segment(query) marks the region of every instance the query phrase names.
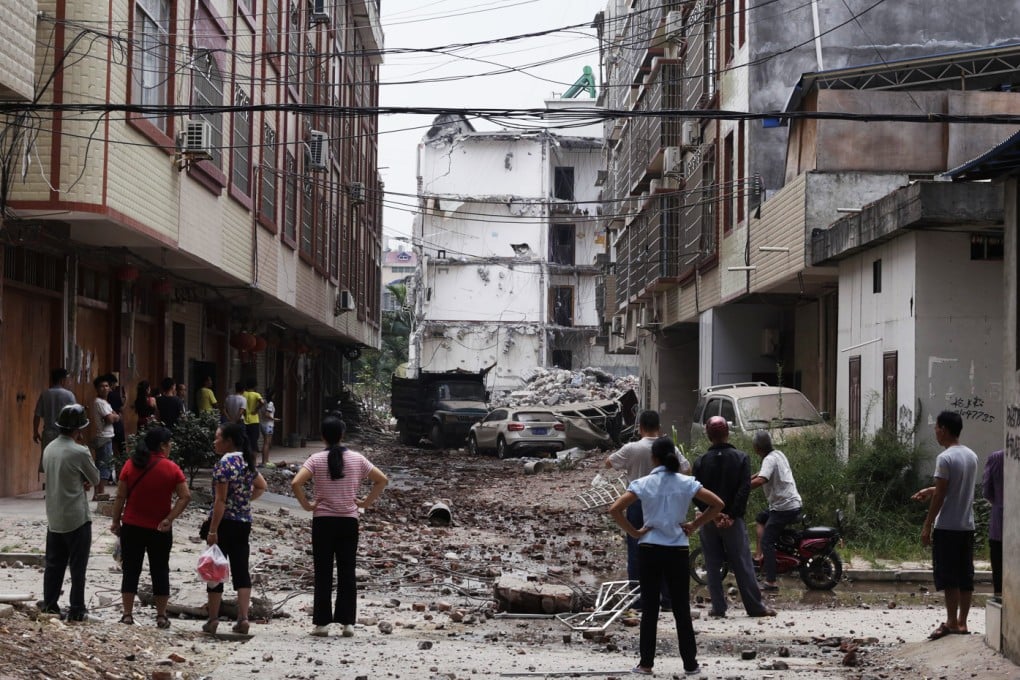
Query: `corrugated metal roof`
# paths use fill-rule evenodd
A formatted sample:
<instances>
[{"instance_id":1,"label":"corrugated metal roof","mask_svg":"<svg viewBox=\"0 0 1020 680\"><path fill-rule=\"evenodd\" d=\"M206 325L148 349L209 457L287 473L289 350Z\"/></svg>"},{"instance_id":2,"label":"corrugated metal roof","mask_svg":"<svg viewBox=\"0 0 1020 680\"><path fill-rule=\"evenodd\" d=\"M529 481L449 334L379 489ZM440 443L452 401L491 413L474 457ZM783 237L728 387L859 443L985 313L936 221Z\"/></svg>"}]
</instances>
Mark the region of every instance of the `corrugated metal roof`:
<instances>
[{"instance_id":1,"label":"corrugated metal roof","mask_svg":"<svg viewBox=\"0 0 1020 680\"><path fill-rule=\"evenodd\" d=\"M843 89L900 91L911 90L986 90L1007 85L1020 85L1020 43L979 49L960 51L815 72L805 73L794 88L786 107L786 111L798 110L803 99L814 89Z\"/></svg>"},{"instance_id":2,"label":"corrugated metal roof","mask_svg":"<svg viewBox=\"0 0 1020 680\"><path fill-rule=\"evenodd\" d=\"M967 181L991 179L1005 175L1020 174L1020 130L1002 142L976 158L944 173L954 181Z\"/></svg>"}]
</instances>

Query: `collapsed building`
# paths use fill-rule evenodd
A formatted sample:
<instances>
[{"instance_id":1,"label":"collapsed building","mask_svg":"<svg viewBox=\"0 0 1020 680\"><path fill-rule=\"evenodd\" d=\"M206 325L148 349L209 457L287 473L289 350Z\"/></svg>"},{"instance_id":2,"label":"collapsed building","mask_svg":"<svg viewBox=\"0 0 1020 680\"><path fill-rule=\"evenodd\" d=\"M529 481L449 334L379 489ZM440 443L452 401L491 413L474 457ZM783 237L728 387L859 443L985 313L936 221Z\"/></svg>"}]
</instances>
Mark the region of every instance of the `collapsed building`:
<instances>
[{"instance_id":1,"label":"collapsed building","mask_svg":"<svg viewBox=\"0 0 1020 680\"><path fill-rule=\"evenodd\" d=\"M592 136L564 136L543 129L479 132L461 115L438 116L418 147L419 211L412 240L419 260L414 283L414 319L409 345L409 377L419 372L476 371L494 364L486 388L502 394L525 388L535 367L568 369L590 366L611 375L636 374L636 355L606 353L608 341L597 317L596 300L603 290L603 274L595 259L604 248L605 233L598 228L597 180L603 145L600 127L591 128Z\"/></svg>"}]
</instances>

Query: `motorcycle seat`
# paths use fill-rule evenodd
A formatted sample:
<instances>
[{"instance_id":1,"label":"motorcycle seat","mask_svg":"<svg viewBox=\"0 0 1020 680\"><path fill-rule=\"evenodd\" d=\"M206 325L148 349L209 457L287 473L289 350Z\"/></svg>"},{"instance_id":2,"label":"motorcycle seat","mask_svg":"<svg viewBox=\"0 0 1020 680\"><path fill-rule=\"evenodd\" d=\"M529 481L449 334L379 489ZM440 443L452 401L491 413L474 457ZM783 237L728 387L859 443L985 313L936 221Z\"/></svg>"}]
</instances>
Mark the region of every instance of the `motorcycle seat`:
<instances>
[{"instance_id":1,"label":"motorcycle seat","mask_svg":"<svg viewBox=\"0 0 1020 680\"><path fill-rule=\"evenodd\" d=\"M801 536L805 538L818 538L833 536L836 532L834 528L823 526L818 526L805 529L801 532Z\"/></svg>"}]
</instances>

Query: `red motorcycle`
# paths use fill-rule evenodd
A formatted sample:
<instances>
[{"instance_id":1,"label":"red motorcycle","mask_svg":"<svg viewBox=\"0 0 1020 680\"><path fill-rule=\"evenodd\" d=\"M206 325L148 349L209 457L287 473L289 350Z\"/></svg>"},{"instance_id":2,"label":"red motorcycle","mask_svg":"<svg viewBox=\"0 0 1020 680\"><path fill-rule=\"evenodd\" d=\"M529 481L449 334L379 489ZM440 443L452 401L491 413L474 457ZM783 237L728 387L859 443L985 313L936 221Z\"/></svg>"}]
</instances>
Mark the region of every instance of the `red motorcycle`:
<instances>
[{"instance_id":1,"label":"red motorcycle","mask_svg":"<svg viewBox=\"0 0 1020 680\"><path fill-rule=\"evenodd\" d=\"M801 517L801 529L789 525L783 529L776 543L776 554L777 574L786 574L796 570L807 587L813 590L832 590L842 578L843 567L841 559L835 548L841 541L844 513L837 509L835 527L819 526L808 528L805 515ZM695 582L702 585L708 584L702 549L697 548L690 552L690 575ZM729 574L729 565L725 560L721 567L723 579ZM761 573L762 560L754 559L755 573Z\"/></svg>"}]
</instances>

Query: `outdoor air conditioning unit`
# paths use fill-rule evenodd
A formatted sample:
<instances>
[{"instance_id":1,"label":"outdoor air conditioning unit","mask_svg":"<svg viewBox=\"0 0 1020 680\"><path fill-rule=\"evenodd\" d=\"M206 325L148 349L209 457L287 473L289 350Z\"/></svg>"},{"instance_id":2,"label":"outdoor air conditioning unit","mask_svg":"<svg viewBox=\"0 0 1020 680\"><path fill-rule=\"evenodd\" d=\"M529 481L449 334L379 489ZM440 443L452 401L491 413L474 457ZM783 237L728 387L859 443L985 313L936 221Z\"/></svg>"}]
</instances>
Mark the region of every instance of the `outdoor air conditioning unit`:
<instances>
[{"instance_id":1,"label":"outdoor air conditioning unit","mask_svg":"<svg viewBox=\"0 0 1020 680\"><path fill-rule=\"evenodd\" d=\"M327 10L327 0L309 0L309 23L312 24L329 23L330 19L330 16Z\"/></svg>"},{"instance_id":2,"label":"outdoor air conditioning unit","mask_svg":"<svg viewBox=\"0 0 1020 680\"><path fill-rule=\"evenodd\" d=\"M697 121L691 120L687 120L682 123L682 138L684 147L695 147L701 144L701 132L700 125Z\"/></svg>"},{"instance_id":3,"label":"outdoor air conditioning unit","mask_svg":"<svg viewBox=\"0 0 1020 680\"><path fill-rule=\"evenodd\" d=\"M670 146L665 148L663 156L663 174L676 178L684 178L684 168L681 147Z\"/></svg>"},{"instance_id":4,"label":"outdoor air conditioning unit","mask_svg":"<svg viewBox=\"0 0 1020 680\"><path fill-rule=\"evenodd\" d=\"M209 122L202 120L187 120L181 142L181 152L195 158L212 159L212 128Z\"/></svg>"},{"instance_id":5,"label":"outdoor air conditioning unit","mask_svg":"<svg viewBox=\"0 0 1020 680\"><path fill-rule=\"evenodd\" d=\"M365 201L365 185L361 182L351 182L349 186L349 194L352 205L362 205Z\"/></svg>"},{"instance_id":6,"label":"outdoor air conditioning unit","mask_svg":"<svg viewBox=\"0 0 1020 680\"><path fill-rule=\"evenodd\" d=\"M328 157L328 140L327 133L321 131L311 130L306 145L306 165L308 170L322 171L327 169Z\"/></svg>"},{"instance_id":7,"label":"outdoor air conditioning unit","mask_svg":"<svg viewBox=\"0 0 1020 680\"><path fill-rule=\"evenodd\" d=\"M622 336L624 333L624 315L614 315L612 318L612 334L618 336Z\"/></svg>"},{"instance_id":8,"label":"outdoor air conditioning unit","mask_svg":"<svg viewBox=\"0 0 1020 680\"><path fill-rule=\"evenodd\" d=\"M356 310L356 306L353 294L349 291L344 289L338 290L336 308L336 316L343 312L352 311Z\"/></svg>"}]
</instances>

